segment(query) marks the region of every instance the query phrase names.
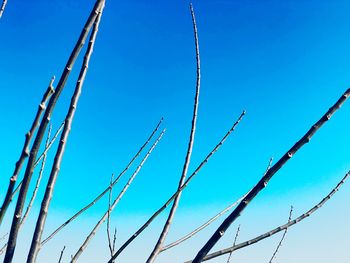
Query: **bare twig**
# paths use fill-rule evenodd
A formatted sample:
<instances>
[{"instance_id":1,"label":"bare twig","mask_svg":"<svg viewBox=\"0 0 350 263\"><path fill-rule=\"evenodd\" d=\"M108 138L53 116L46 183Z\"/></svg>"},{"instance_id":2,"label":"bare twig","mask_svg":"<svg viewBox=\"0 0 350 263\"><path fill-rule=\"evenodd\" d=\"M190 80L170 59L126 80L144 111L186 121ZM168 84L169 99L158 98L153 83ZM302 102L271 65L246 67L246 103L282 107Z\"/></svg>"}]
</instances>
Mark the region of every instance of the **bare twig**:
<instances>
[{"instance_id":1,"label":"bare twig","mask_svg":"<svg viewBox=\"0 0 350 263\"><path fill-rule=\"evenodd\" d=\"M129 179L111 206L104 214L89 234L79 249L74 256L71 261L72 263L77 261L77 260L86 248L88 244L92 239L99 228L106 219L108 215L109 211L113 211L113 210L119 202L141 169L143 165L158 143L161 139L165 132L165 128L159 136L152 146L146 154L139 165Z\"/></svg>"},{"instance_id":2,"label":"bare twig","mask_svg":"<svg viewBox=\"0 0 350 263\"><path fill-rule=\"evenodd\" d=\"M200 59L197 29L194 12L192 5L191 3L190 8L192 19L194 31L195 45L196 52L197 70L196 93L195 94L194 104L191 129L189 141L186 155L181 177L179 182L178 189L181 188L185 181L189 166L194 142L196 127L198 107L200 88ZM175 198L169 214L162 231L156 244L152 252L147 261L149 263L154 262L162 247L170 228L180 201L181 195L181 191Z\"/></svg>"},{"instance_id":3,"label":"bare twig","mask_svg":"<svg viewBox=\"0 0 350 263\"><path fill-rule=\"evenodd\" d=\"M237 241L238 236L240 231L240 224L237 229L233 244L233 246L235 246ZM232 256L232 252L231 252L228 257L227 262L227 263L231 263L230 262Z\"/></svg>"},{"instance_id":4,"label":"bare twig","mask_svg":"<svg viewBox=\"0 0 350 263\"><path fill-rule=\"evenodd\" d=\"M29 155L29 147L34 134L39 125L41 116L44 111L46 107L46 103L50 97L54 92L53 83L55 78L52 77L48 86L39 105L36 115L30 129L25 136L25 140L19 160L16 163L14 171L12 176L11 176L8 188L2 205L0 211L0 226L9 205L12 199L12 194L19 174L23 164L25 160Z\"/></svg>"},{"instance_id":5,"label":"bare twig","mask_svg":"<svg viewBox=\"0 0 350 263\"><path fill-rule=\"evenodd\" d=\"M64 251L66 247L67 246L64 246L60 253L60 257L59 258L58 263L60 263L62 259Z\"/></svg>"},{"instance_id":6,"label":"bare twig","mask_svg":"<svg viewBox=\"0 0 350 263\"><path fill-rule=\"evenodd\" d=\"M345 101L349 97L350 93L350 89L348 89L328 111L322 116L320 120L316 122L302 138L288 151L284 154L276 164L272 166L266 174L255 186L252 190L228 217L224 221L214 233L198 253L193 261L195 263L200 263L203 259L217 242L219 241L229 227L239 216L248 205L262 189L264 189L269 181L273 176L287 161L291 159L294 154L304 145L309 142L311 138L322 125L329 120L334 113Z\"/></svg>"},{"instance_id":7,"label":"bare twig","mask_svg":"<svg viewBox=\"0 0 350 263\"><path fill-rule=\"evenodd\" d=\"M60 167L71 128L80 96L87 71L89 63L95 42L98 29L103 10L104 5L104 1L99 11L94 23L87 49L85 54L84 59L79 75L69 109L65 119L65 124L61 136L57 151L55 156L47 186L41 206L40 212L37 221L30 249L27 260L27 263L34 263L39 252L41 245L41 239L44 228L49 207L52 198L53 192L55 185L60 169Z\"/></svg>"},{"instance_id":8,"label":"bare twig","mask_svg":"<svg viewBox=\"0 0 350 263\"><path fill-rule=\"evenodd\" d=\"M350 171L349 170L339 183L331 191L327 196L322 199L319 203L303 214L287 223L254 238L231 247L217 251L213 253L209 254L203 258L203 262L226 254L239 249L249 246L262 240L278 233L298 223L309 216L324 205L340 188L343 185L350 175ZM185 263L190 263L194 261L188 261Z\"/></svg>"},{"instance_id":9,"label":"bare twig","mask_svg":"<svg viewBox=\"0 0 350 263\"><path fill-rule=\"evenodd\" d=\"M279 249L282 245L283 240L284 240L288 230L288 228L286 228L279 243L278 244L269 262L270 263L272 263L277 254ZM291 220L293 210L293 206L291 206L290 213L289 212L288 224ZM234 243L233 247L235 245Z\"/></svg>"},{"instance_id":10,"label":"bare twig","mask_svg":"<svg viewBox=\"0 0 350 263\"><path fill-rule=\"evenodd\" d=\"M106 228L107 232L107 236L109 248L111 256L113 256L114 250L111 238L110 231L110 215L111 211L112 195L113 188L112 187L113 181L113 177L114 175L112 173L110 184L109 196L108 203L108 209L107 222L107 226Z\"/></svg>"},{"instance_id":11,"label":"bare twig","mask_svg":"<svg viewBox=\"0 0 350 263\"><path fill-rule=\"evenodd\" d=\"M109 184L97 197L88 204L81 209L70 218L67 220L56 229L46 238L42 241L41 246L45 244L50 240L60 231L66 226L73 221L80 215L91 207L95 204L108 192L109 192L111 186ZM138 151L133 157L126 167L124 169L113 182L112 188L113 187L114 187L119 180L126 172L141 153L143 150L153 137L156 132L159 128L163 120L163 118L161 118L157 125L143 145L142 145Z\"/></svg>"},{"instance_id":12,"label":"bare twig","mask_svg":"<svg viewBox=\"0 0 350 263\"><path fill-rule=\"evenodd\" d=\"M0 8L0 18L1 18L5 9L7 2L7 0L3 0L2 3L1 7Z\"/></svg>"},{"instance_id":13,"label":"bare twig","mask_svg":"<svg viewBox=\"0 0 350 263\"><path fill-rule=\"evenodd\" d=\"M62 91L78 55L81 49L84 44L90 30L90 29L96 18L99 10L104 2L104 0L97 0L93 9L88 18L76 44L68 60L54 93L51 97L41 122L35 139L31 150L23 181L17 201L15 211L13 217L7 249L4 261L4 263L11 263L14 255L21 218L24 205L29 185L32 177L34 164L47 126L50 120L51 114Z\"/></svg>"},{"instance_id":14,"label":"bare twig","mask_svg":"<svg viewBox=\"0 0 350 263\"><path fill-rule=\"evenodd\" d=\"M229 136L235 129L242 119L246 113L244 110L239 117L219 142L205 158L195 170L187 179L180 189L179 189L160 207L142 226L123 244L108 262L111 263L129 244L145 230L158 215L168 207L168 206L181 191L186 188L189 183L194 177L215 153L223 144Z\"/></svg>"}]
</instances>

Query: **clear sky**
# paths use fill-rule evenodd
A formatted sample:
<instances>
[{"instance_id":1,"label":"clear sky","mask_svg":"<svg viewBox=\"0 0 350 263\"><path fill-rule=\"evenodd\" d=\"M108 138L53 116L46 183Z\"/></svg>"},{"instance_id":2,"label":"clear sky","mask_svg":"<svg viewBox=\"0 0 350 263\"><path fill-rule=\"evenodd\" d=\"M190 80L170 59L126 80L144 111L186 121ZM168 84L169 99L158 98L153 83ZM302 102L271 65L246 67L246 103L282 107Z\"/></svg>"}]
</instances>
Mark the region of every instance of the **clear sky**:
<instances>
[{"instance_id":1,"label":"clear sky","mask_svg":"<svg viewBox=\"0 0 350 263\"><path fill-rule=\"evenodd\" d=\"M202 79L197 130L190 169L190 173L214 146L245 108L247 114L239 127L185 190L168 241L185 234L249 190L262 175L271 156L276 161L315 123L350 85L350 4L346 1L219 1L194 1L200 44ZM190 128L196 77L195 53L191 20L187 1L107 1L90 66L69 139L47 221L47 234L95 196L108 185L111 173L119 173L142 144L162 115L167 132L112 215L112 225L119 229L119 245L140 226L176 189L184 160ZM0 196L2 201L11 174L40 99L52 75L59 77L94 1L43 1L9 1L0 23L0 116L1 120L0 153ZM350 168L349 148L350 144L350 102L347 102L298 154L273 178L268 186L245 211L239 221L241 225L241 242L287 221L290 204L295 207L295 217L304 212L325 196ZM323 209L290 230L275 262L349 262L348 246L350 231L348 227L350 188L346 183L341 190ZM107 206L106 198L68 227L42 251L38 262L55 262L62 246L67 245L66 261L73 253ZM165 217L165 213L139 240L124 253L121 262L143 262L157 238ZM159 262L182 262L193 257L219 223L198 237L159 257ZM241 262L267 262L278 242L279 236L238 252L235 256ZM108 256L104 225L80 262L104 262ZM53 114L53 130L58 128L65 115L78 71L76 66ZM28 222L20 239L17 262L23 262L28 249L23 240L29 239L31 228ZM232 244L236 223L216 248L223 248ZM40 204L38 199L29 221L34 224ZM7 214L6 222L12 217L13 206ZM2 226L0 236L7 231ZM227 262L222 258L214 262Z\"/></svg>"}]
</instances>

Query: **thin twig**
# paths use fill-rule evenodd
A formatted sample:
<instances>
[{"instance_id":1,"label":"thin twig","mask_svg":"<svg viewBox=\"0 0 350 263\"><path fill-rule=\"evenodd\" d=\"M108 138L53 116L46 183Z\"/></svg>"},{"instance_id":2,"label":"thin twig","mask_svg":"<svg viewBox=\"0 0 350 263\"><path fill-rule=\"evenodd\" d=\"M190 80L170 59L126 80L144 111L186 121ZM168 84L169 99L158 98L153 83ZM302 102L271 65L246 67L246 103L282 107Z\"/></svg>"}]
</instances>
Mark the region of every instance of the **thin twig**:
<instances>
[{"instance_id":1,"label":"thin twig","mask_svg":"<svg viewBox=\"0 0 350 263\"><path fill-rule=\"evenodd\" d=\"M25 160L29 155L29 147L34 134L38 127L40 122L41 115L45 110L47 101L54 92L53 84L55 77L52 77L40 103L34 119L30 129L25 136L25 140L19 160L16 163L14 171L12 176L11 176L8 188L2 205L0 211L0 226L2 222L8 207L12 199L12 194L19 174L21 170L23 164Z\"/></svg>"},{"instance_id":2,"label":"thin twig","mask_svg":"<svg viewBox=\"0 0 350 263\"><path fill-rule=\"evenodd\" d=\"M41 122L35 139L32 146L23 181L17 201L13 217L7 249L4 261L4 263L11 263L14 255L20 223L20 222L27 193L32 176L35 162L45 131L50 120L51 115L58 99L63 89L81 49L84 44L90 30L90 29L96 18L99 10L104 2L104 0L97 0L87 20L75 46L67 62L63 72L55 90L55 92L51 97Z\"/></svg>"},{"instance_id":3,"label":"thin twig","mask_svg":"<svg viewBox=\"0 0 350 263\"><path fill-rule=\"evenodd\" d=\"M64 246L60 253L60 257L59 258L58 263L62 263L61 262L65 248L67 247L65 246Z\"/></svg>"},{"instance_id":4,"label":"thin twig","mask_svg":"<svg viewBox=\"0 0 350 263\"><path fill-rule=\"evenodd\" d=\"M288 230L288 228L286 228L279 243L278 244L269 262L270 263L272 263L274 258L275 258L277 254L279 249L282 245L283 240L284 240ZM289 212L288 224L291 220L293 210L293 206L291 206L290 213Z\"/></svg>"},{"instance_id":5,"label":"thin twig","mask_svg":"<svg viewBox=\"0 0 350 263\"><path fill-rule=\"evenodd\" d=\"M178 187L179 190L183 185L185 181L189 166L195 137L196 126L198 109L199 98L200 88L200 59L197 29L194 12L192 5L190 3L190 10L192 18L194 33L196 54L197 68L197 72L196 91L195 95L193 112L191 129L187 151L183 168ZM147 263L151 263L154 262L161 249L169 231L179 204L181 196L181 191L175 198L167 219L165 223L162 231L156 244L147 261Z\"/></svg>"},{"instance_id":6,"label":"thin twig","mask_svg":"<svg viewBox=\"0 0 350 263\"><path fill-rule=\"evenodd\" d=\"M119 202L141 169L143 165L161 139L165 132L165 128L159 136L152 146L146 154L139 165L129 179L111 206L108 210L113 211L113 210ZM106 219L108 215L108 211L107 210L104 214L94 227L76 253L71 261L71 263L76 262L77 260L86 248L96 233L99 228Z\"/></svg>"},{"instance_id":7,"label":"thin twig","mask_svg":"<svg viewBox=\"0 0 350 263\"><path fill-rule=\"evenodd\" d=\"M106 226L107 234L108 244L111 256L113 256L114 250L113 251L113 246L110 233L110 215L111 211L112 195L113 187L112 189L113 177L114 175L112 174L110 182L110 186L108 202L108 207L107 224L107 228Z\"/></svg>"},{"instance_id":8,"label":"thin twig","mask_svg":"<svg viewBox=\"0 0 350 263\"><path fill-rule=\"evenodd\" d=\"M181 188L176 191L154 214L127 240L118 250L108 262L111 263L131 242L143 232L160 213L165 210L175 197L182 191L186 188L189 183L201 169L215 153L224 143L229 136L235 129L242 119L246 113L244 110L239 117L232 126L222 138L219 142L205 158L195 170L187 179Z\"/></svg>"},{"instance_id":9,"label":"thin twig","mask_svg":"<svg viewBox=\"0 0 350 263\"><path fill-rule=\"evenodd\" d=\"M2 3L1 7L0 8L0 18L1 18L5 9L7 2L7 0L3 0Z\"/></svg>"},{"instance_id":10,"label":"thin twig","mask_svg":"<svg viewBox=\"0 0 350 263\"><path fill-rule=\"evenodd\" d=\"M233 244L233 246L235 246L237 241L240 230L240 224L237 229ZM232 256L232 252L231 252L228 257L227 262L227 263L231 263L230 262Z\"/></svg>"},{"instance_id":11,"label":"thin twig","mask_svg":"<svg viewBox=\"0 0 350 263\"><path fill-rule=\"evenodd\" d=\"M329 194L325 197L316 205L306 212L298 217L292 220L288 223L277 227L276 228L249 240L228 248L220 250L210 254L203 258L203 262L226 254L239 249L249 246L262 240L278 233L300 222L304 219L308 217L313 213L324 205L340 188L343 185L350 175L350 171L348 171L341 181L337 184L335 188L333 188ZM189 263L194 262L190 260L184 263Z\"/></svg>"},{"instance_id":12,"label":"thin twig","mask_svg":"<svg viewBox=\"0 0 350 263\"><path fill-rule=\"evenodd\" d=\"M110 185L108 185L97 197L88 204L81 209L52 232L49 236L42 241L41 246L45 244L50 240L59 232L66 226L73 221L80 215L91 207L99 201L110 189ZM143 150L148 144L158 130L163 120L163 118L161 118L155 128L145 142L140 148L137 153L136 153L128 164L124 169L113 182L113 187L116 185L119 180L128 170L133 163L141 153Z\"/></svg>"},{"instance_id":13,"label":"thin twig","mask_svg":"<svg viewBox=\"0 0 350 263\"><path fill-rule=\"evenodd\" d=\"M80 96L89 64L89 63L95 42L98 29L104 6L104 0L102 5L94 22L87 49L84 58L76 85L66 117L64 126L54 160L44 196L33 236L32 241L27 260L27 263L35 263L38 254L41 246L41 240L47 216L55 185L59 172L68 138L71 130L71 126L73 121Z\"/></svg>"},{"instance_id":14,"label":"thin twig","mask_svg":"<svg viewBox=\"0 0 350 263\"><path fill-rule=\"evenodd\" d=\"M198 253L193 261L195 263L202 262L203 259L217 242L218 242L232 223L240 216L243 211L261 190L265 188L270 179L274 176L278 170L280 170L285 163L292 158L293 155L304 145L309 142L311 138L323 124L329 120L334 113L346 100L350 94L350 89L348 89L328 111L322 116L320 120L316 122L302 138L294 144L291 149L284 154L276 164L272 166L266 174L255 186L252 190L245 198L236 208L224 221L218 228Z\"/></svg>"}]
</instances>

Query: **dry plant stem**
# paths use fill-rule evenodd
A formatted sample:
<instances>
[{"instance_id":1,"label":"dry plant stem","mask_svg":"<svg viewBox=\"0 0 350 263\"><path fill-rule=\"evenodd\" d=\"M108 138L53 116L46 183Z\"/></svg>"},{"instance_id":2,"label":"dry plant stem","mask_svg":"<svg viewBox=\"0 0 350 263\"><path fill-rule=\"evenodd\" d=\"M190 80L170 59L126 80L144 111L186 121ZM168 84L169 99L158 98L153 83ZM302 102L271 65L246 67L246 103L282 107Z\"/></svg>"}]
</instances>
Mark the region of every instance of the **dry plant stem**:
<instances>
[{"instance_id":1,"label":"dry plant stem","mask_svg":"<svg viewBox=\"0 0 350 263\"><path fill-rule=\"evenodd\" d=\"M54 143L64 126L64 121L56 132L54 136L49 143L45 148L42 154L37 159L34 164L34 168L36 167L43 158L43 157L47 155L47 153L50 149L53 143ZM17 186L13 192L11 196L10 202L11 202L14 196L19 190L22 184L23 180L17 185Z\"/></svg>"},{"instance_id":2,"label":"dry plant stem","mask_svg":"<svg viewBox=\"0 0 350 263\"><path fill-rule=\"evenodd\" d=\"M1 18L5 9L7 2L7 0L3 0L2 3L1 7L0 8L0 18Z\"/></svg>"},{"instance_id":3,"label":"dry plant stem","mask_svg":"<svg viewBox=\"0 0 350 263\"><path fill-rule=\"evenodd\" d=\"M66 247L64 246L60 253L60 257L59 258L58 263L60 263L62 259L64 251Z\"/></svg>"},{"instance_id":4,"label":"dry plant stem","mask_svg":"<svg viewBox=\"0 0 350 263\"><path fill-rule=\"evenodd\" d=\"M70 74L72 68L81 49L84 44L91 27L104 0L97 0L93 9L88 18L76 44L68 60L54 93L51 97L41 122L35 139L31 150L23 181L17 201L15 211L13 217L7 249L4 261L4 263L8 263L12 262L13 257L15 250L21 217L29 185L32 177L35 161L47 126L50 120L52 112Z\"/></svg>"},{"instance_id":5,"label":"dry plant stem","mask_svg":"<svg viewBox=\"0 0 350 263\"><path fill-rule=\"evenodd\" d=\"M113 173L111 177L110 186L108 203L108 207L107 224L107 236L109 248L111 256L113 256L114 251L112 242L110 232L110 217L111 209L112 197L113 187L112 189L113 177L114 176Z\"/></svg>"},{"instance_id":6,"label":"dry plant stem","mask_svg":"<svg viewBox=\"0 0 350 263\"><path fill-rule=\"evenodd\" d=\"M19 160L16 163L14 171L12 176L11 176L9 184L6 195L0 210L0 226L9 205L12 199L12 194L19 174L23 164L25 160L29 155L29 147L34 134L39 125L41 116L45 109L47 101L54 92L53 86L52 86L55 78L53 76L50 81L49 85L45 92L41 101L30 129L25 136L25 140Z\"/></svg>"},{"instance_id":7,"label":"dry plant stem","mask_svg":"<svg viewBox=\"0 0 350 263\"><path fill-rule=\"evenodd\" d=\"M329 120L334 113L345 101L349 97L350 93L350 89L348 89L328 111L322 116L320 120L315 123L309 130L300 140L296 142L294 146L281 157L276 164L272 166L266 174L255 186L252 190L228 217L224 221L214 233L212 236L198 253L193 262L198 263L202 261L203 259L217 242L219 241L229 227L239 216L248 205L262 189L264 189L269 181L273 176L287 161L291 159L294 154L304 145L309 142L311 138L322 125Z\"/></svg>"},{"instance_id":8,"label":"dry plant stem","mask_svg":"<svg viewBox=\"0 0 350 263\"><path fill-rule=\"evenodd\" d=\"M111 186L109 184L108 187L103 191L92 201L81 209L75 214L70 218L62 224L55 230L46 238L42 241L41 246L45 244L50 240L60 231L66 226L73 221L80 215L95 204L108 192L109 192ZM112 187L114 187L119 180L126 172L141 153L143 150L153 137L156 132L159 128L163 120L163 118L161 118L156 127L152 132L145 143L141 146L139 150L124 169L113 182Z\"/></svg>"},{"instance_id":9,"label":"dry plant stem","mask_svg":"<svg viewBox=\"0 0 350 263\"><path fill-rule=\"evenodd\" d=\"M41 240L47 216L50 203L52 198L55 185L60 169L60 167L71 128L82 89L93 50L104 5L104 0L102 5L95 20L88 45L83 62L72 98L68 112L65 119L65 124L61 136L52 167L44 196L41 205L41 207L34 232L30 249L27 260L27 263L34 263L36 259L41 246Z\"/></svg>"},{"instance_id":10,"label":"dry plant stem","mask_svg":"<svg viewBox=\"0 0 350 263\"><path fill-rule=\"evenodd\" d=\"M245 247L249 246L262 240L278 233L300 222L304 219L308 217L313 213L324 205L340 188L343 185L350 175L350 171L349 170L342 179L333 190L316 205L305 213L295 219L291 220L289 223L282 225L259 236L231 247L217 251L213 253L209 254L205 257L204 257L203 261L206 261L226 254ZM190 263L194 261L188 261L185 263Z\"/></svg>"},{"instance_id":11,"label":"dry plant stem","mask_svg":"<svg viewBox=\"0 0 350 263\"><path fill-rule=\"evenodd\" d=\"M43 173L46 161L46 154L45 154L42 160L42 164L39 172L39 176L38 176L34 190L28 205L21 222L21 225L23 225L31 209L37 194L39 188ZM47 136L46 143L45 147L48 147L48 143L49 144L52 127L52 125L50 125Z\"/></svg>"},{"instance_id":12,"label":"dry plant stem","mask_svg":"<svg viewBox=\"0 0 350 263\"><path fill-rule=\"evenodd\" d=\"M188 147L183 168L181 177L179 183L178 188L179 190L185 181L189 166L194 142L196 127L198 107L199 100L200 86L200 58L198 40L198 36L197 29L194 12L192 5L190 3L190 9L192 18L194 33L196 54L197 68L196 95L195 95L193 113L192 119L192 123ZM175 198L169 214L162 231L156 244L147 261L149 263L154 262L161 249L172 224L177 209L180 201L181 195L181 191Z\"/></svg>"},{"instance_id":13,"label":"dry plant stem","mask_svg":"<svg viewBox=\"0 0 350 263\"><path fill-rule=\"evenodd\" d=\"M246 113L247 112L243 111L237 120L229 130L223 137L219 142L194 171L187 179L181 187L181 188L176 191L154 214L131 236L118 250L108 262L110 263L138 236L143 232L160 213L165 210L175 197L182 191L186 188L189 183L194 177L208 161L223 144L229 136L235 129L242 119Z\"/></svg>"},{"instance_id":14,"label":"dry plant stem","mask_svg":"<svg viewBox=\"0 0 350 263\"><path fill-rule=\"evenodd\" d=\"M89 234L79 249L73 257L71 261L72 263L77 261L77 260L86 248L88 244L92 239L95 235L100 226L101 226L106 219L109 213L109 210L111 213L123 196L141 169L143 165L150 155L158 143L161 139L165 132L165 129L164 129L144 157L134 172L130 177L125 185L117 197L113 202L110 208L104 214Z\"/></svg>"},{"instance_id":15,"label":"dry plant stem","mask_svg":"<svg viewBox=\"0 0 350 263\"><path fill-rule=\"evenodd\" d=\"M269 262L270 263L272 263L277 254L279 249L282 245L283 240L284 240L288 230L288 228L286 228L283 234L281 239L278 244ZM290 213L289 212L288 224L291 220L293 210L293 206L291 206ZM233 247L235 245L234 243ZM232 252L231 253L232 255Z\"/></svg>"},{"instance_id":16,"label":"dry plant stem","mask_svg":"<svg viewBox=\"0 0 350 263\"><path fill-rule=\"evenodd\" d=\"M212 223L217 219L230 210L238 204L248 193L243 196L230 205L203 224L194 230L183 237L163 247L160 252L164 252L166 250L178 245L197 234L199 232L204 229Z\"/></svg>"},{"instance_id":17,"label":"dry plant stem","mask_svg":"<svg viewBox=\"0 0 350 263\"><path fill-rule=\"evenodd\" d=\"M237 241L240 230L240 224L237 229L233 244L233 246L235 246ZM232 252L231 252L228 257L227 262L227 263L231 263L230 262L232 256Z\"/></svg>"}]
</instances>

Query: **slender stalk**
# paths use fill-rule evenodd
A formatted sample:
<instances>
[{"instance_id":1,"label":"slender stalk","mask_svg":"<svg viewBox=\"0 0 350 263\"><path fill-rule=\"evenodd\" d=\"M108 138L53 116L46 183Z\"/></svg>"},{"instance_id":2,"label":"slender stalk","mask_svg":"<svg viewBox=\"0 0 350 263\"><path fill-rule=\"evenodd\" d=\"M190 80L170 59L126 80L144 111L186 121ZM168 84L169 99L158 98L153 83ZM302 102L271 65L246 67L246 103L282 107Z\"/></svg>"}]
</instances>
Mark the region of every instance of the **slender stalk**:
<instances>
[{"instance_id":1,"label":"slender stalk","mask_svg":"<svg viewBox=\"0 0 350 263\"><path fill-rule=\"evenodd\" d=\"M104 6L104 0L101 7L98 11L98 14L94 22L93 27L87 49L84 58L83 62L76 85L74 93L72 97L69 109L67 115L65 119L65 124L61 136L57 151L55 156L47 186L42 202L41 207L34 232L30 249L27 260L27 263L33 263L35 262L41 246L41 239L45 224L49 207L52 197L56 180L58 176L65 149L70 132L72 123L75 115L76 110L83 86L95 42L98 29Z\"/></svg>"},{"instance_id":2,"label":"slender stalk","mask_svg":"<svg viewBox=\"0 0 350 263\"><path fill-rule=\"evenodd\" d=\"M71 263L76 262L77 260L86 248L88 244L92 239L95 235L97 231L102 224L106 219L110 210L110 213L114 209L121 199L141 169L143 165L158 143L161 139L165 132L165 130L163 130L157 139L149 150L146 154L141 162L129 179L117 197L113 202L110 208L104 214L89 234L79 249L73 257L71 261Z\"/></svg>"},{"instance_id":3,"label":"slender stalk","mask_svg":"<svg viewBox=\"0 0 350 263\"><path fill-rule=\"evenodd\" d=\"M221 238L230 225L234 222L248 205L262 189L264 189L269 181L273 176L287 161L291 159L294 154L304 145L309 142L311 138L323 124L329 120L334 113L345 101L349 97L350 93L350 89L348 89L328 111L322 116L320 120L316 122L302 138L292 146L292 148L284 154L276 164L272 166L263 178L259 181L248 195L241 202L236 208L224 221L214 233L212 236L198 253L193 262L197 263L201 262L208 253L212 248Z\"/></svg>"},{"instance_id":4,"label":"slender stalk","mask_svg":"<svg viewBox=\"0 0 350 263\"><path fill-rule=\"evenodd\" d=\"M76 44L68 60L57 86L55 92L51 97L41 122L35 139L31 150L22 185L17 201L13 217L7 249L4 261L4 263L11 263L14 255L22 213L28 189L33 173L34 165L46 128L50 120L51 114L62 91L78 55L81 49L84 44L91 27L104 0L97 0L93 9L88 18Z\"/></svg>"},{"instance_id":5,"label":"slender stalk","mask_svg":"<svg viewBox=\"0 0 350 263\"><path fill-rule=\"evenodd\" d=\"M205 261L230 253L234 251L251 245L260 241L264 239L272 236L300 222L304 219L308 217L317 210L323 206L326 202L332 198L332 197L340 188L343 185L350 175L350 171L348 171L341 181L337 184L335 188L333 188L329 194L322 199L319 203L303 214L287 223L267 232L247 241L243 242L231 247L217 251L213 253L209 254L205 257L204 257L203 261ZM184 263L190 263L194 261L187 261Z\"/></svg>"},{"instance_id":6,"label":"slender stalk","mask_svg":"<svg viewBox=\"0 0 350 263\"><path fill-rule=\"evenodd\" d=\"M239 225L236 232L233 244L233 246L235 246L237 241L240 230L240 225ZM227 263L231 263L230 262L232 256L232 252L231 252L228 257L227 262Z\"/></svg>"},{"instance_id":7,"label":"slender stalk","mask_svg":"<svg viewBox=\"0 0 350 263\"><path fill-rule=\"evenodd\" d=\"M108 244L111 256L113 256L114 251L113 244L111 239L110 230L110 218L111 210L112 198L113 190L112 186L113 180L113 175L112 173L110 184L109 196L108 201L108 207L107 224L107 228L106 226L107 234Z\"/></svg>"},{"instance_id":8,"label":"slender stalk","mask_svg":"<svg viewBox=\"0 0 350 263\"><path fill-rule=\"evenodd\" d=\"M25 136L25 141L19 159L16 163L14 171L12 176L11 176L8 188L2 205L0 209L0 226L2 222L8 207L12 199L12 194L19 174L23 164L25 160L29 155L29 147L34 134L39 125L41 116L45 110L47 101L54 92L53 83L55 78L53 76L50 81L49 85L45 92L41 101L30 129Z\"/></svg>"},{"instance_id":9,"label":"slender stalk","mask_svg":"<svg viewBox=\"0 0 350 263\"><path fill-rule=\"evenodd\" d=\"M58 263L60 263L62 259L64 251L66 247L67 246L64 246L60 253L60 257L59 258Z\"/></svg>"},{"instance_id":10,"label":"slender stalk","mask_svg":"<svg viewBox=\"0 0 350 263\"><path fill-rule=\"evenodd\" d=\"M41 246L45 244L50 240L60 231L66 226L73 221L80 215L91 207L95 204L108 192L109 192L111 186L109 184L97 197L88 204L81 209L70 218L62 224L55 230L46 238L42 241ZM153 137L156 132L159 128L163 120L163 118L161 118L157 125L143 145L142 145L138 151L133 157L126 167L124 169L113 182L112 188L113 187L114 187L122 176L123 176L140 154Z\"/></svg>"},{"instance_id":11,"label":"slender stalk","mask_svg":"<svg viewBox=\"0 0 350 263\"><path fill-rule=\"evenodd\" d=\"M179 182L178 189L181 188L185 181L189 166L194 142L196 127L198 108L200 88L200 59L197 29L194 12L192 4L190 4L190 9L192 18L194 33L196 54L197 68L196 94L195 94L193 114L192 119L192 123L188 147L183 168L182 174ZM161 249L169 231L179 204L181 196L181 191L175 198L169 214L162 231L156 244L152 252L147 261L149 263L154 262Z\"/></svg>"},{"instance_id":12,"label":"slender stalk","mask_svg":"<svg viewBox=\"0 0 350 263\"><path fill-rule=\"evenodd\" d=\"M64 123L64 121L56 132L54 136L49 143L45 148L43 152L39 157L34 164L34 168L39 164L40 160L42 160L44 156L46 156L53 143L54 143L62 129L63 129ZM10 200L10 202L12 201L14 196L19 190L22 184L23 180L20 181L20 182L12 193Z\"/></svg>"},{"instance_id":13,"label":"slender stalk","mask_svg":"<svg viewBox=\"0 0 350 263\"><path fill-rule=\"evenodd\" d=\"M242 119L246 113L247 112L243 111L240 116L219 142L194 171L187 179L181 187L181 188L176 191L154 214L131 236L118 250L108 262L111 263L130 243L144 231L159 214L167 208L167 207L181 191L186 188L189 183L194 177L208 161L223 144L229 136L235 129Z\"/></svg>"},{"instance_id":14,"label":"slender stalk","mask_svg":"<svg viewBox=\"0 0 350 263\"><path fill-rule=\"evenodd\" d=\"M3 0L2 3L1 7L0 8L0 18L1 18L5 9L7 2L7 0Z\"/></svg>"},{"instance_id":15,"label":"slender stalk","mask_svg":"<svg viewBox=\"0 0 350 263\"><path fill-rule=\"evenodd\" d=\"M286 228L283 234L281 239L278 244L269 262L270 263L272 263L277 254L279 249L282 245L283 240L284 240L288 230L288 228ZM291 220L293 210L293 206L291 206L290 213L289 212L288 224ZM233 247L235 245L234 243ZM232 255L232 252L231 253Z\"/></svg>"}]
</instances>

